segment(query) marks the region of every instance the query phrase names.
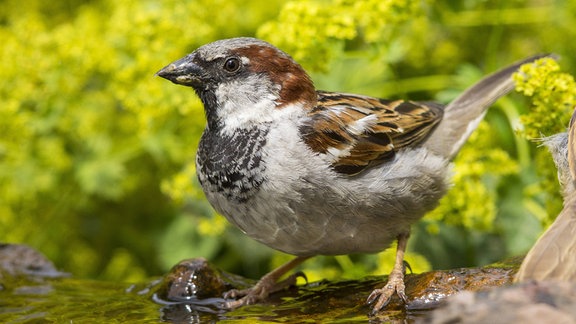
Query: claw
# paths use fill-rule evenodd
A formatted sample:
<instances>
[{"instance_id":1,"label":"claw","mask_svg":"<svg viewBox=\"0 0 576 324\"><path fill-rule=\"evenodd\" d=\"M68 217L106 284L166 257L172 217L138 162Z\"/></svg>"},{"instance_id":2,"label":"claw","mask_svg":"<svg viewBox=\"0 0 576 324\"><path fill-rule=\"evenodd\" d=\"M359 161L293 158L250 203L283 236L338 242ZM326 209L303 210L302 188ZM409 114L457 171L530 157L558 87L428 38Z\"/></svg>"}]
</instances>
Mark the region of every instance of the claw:
<instances>
[{"instance_id":1,"label":"claw","mask_svg":"<svg viewBox=\"0 0 576 324\"><path fill-rule=\"evenodd\" d=\"M367 299L367 303L373 307L370 315L374 315L389 304L393 295L396 293L402 301L406 304L408 303L408 299L405 293L404 275L407 267L411 272L412 270L409 264L403 260L404 253L408 237L408 234L403 234L398 236L398 244L396 256L396 261L393 269L388 278L387 284L383 288L374 289Z\"/></svg>"},{"instance_id":2,"label":"claw","mask_svg":"<svg viewBox=\"0 0 576 324\"><path fill-rule=\"evenodd\" d=\"M298 277L301 277L308 281L306 276L302 271L297 272L278 282L278 279L284 275L288 271L306 260L309 257L297 257L284 265L276 269L264 276L251 288L239 290L233 289L223 294L224 299L233 299L240 298L240 299L228 301L224 303L224 308L229 309L234 309L241 306L253 304L265 300L270 294L295 285Z\"/></svg>"},{"instance_id":3,"label":"claw","mask_svg":"<svg viewBox=\"0 0 576 324\"><path fill-rule=\"evenodd\" d=\"M226 299L235 299L242 296L246 295L247 292L245 292L246 290L231 289L223 294L223 298Z\"/></svg>"},{"instance_id":4,"label":"claw","mask_svg":"<svg viewBox=\"0 0 576 324\"><path fill-rule=\"evenodd\" d=\"M305 280L306 284L308 284L308 279L305 273L301 271L298 271L295 273L290 277L294 277L295 281L297 278L301 278Z\"/></svg>"},{"instance_id":5,"label":"claw","mask_svg":"<svg viewBox=\"0 0 576 324\"><path fill-rule=\"evenodd\" d=\"M407 261L403 260L403 273L406 274L406 269L409 269L411 274L413 273L413 271L410 265Z\"/></svg>"},{"instance_id":6,"label":"claw","mask_svg":"<svg viewBox=\"0 0 576 324\"><path fill-rule=\"evenodd\" d=\"M404 291L404 284L402 278L391 278L385 286L381 288L373 290L367 299L367 304L371 305L372 307L371 315L374 315L389 304L395 292L406 304L407 302L407 298Z\"/></svg>"},{"instance_id":7,"label":"claw","mask_svg":"<svg viewBox=\"0 0 576 324\"><path fill-rule=\"evenodd\" d=\"M371 293L368 297L366 302L368 305L372 305L375 301L376 303L373 308L373 313L375 313L389 304L393 292L389 293L389 288L392 288L387 286L385 290L385 288L377 289L373 290ZM390 295L387 298L386 295Z\"/></svg>"}]
</instances>

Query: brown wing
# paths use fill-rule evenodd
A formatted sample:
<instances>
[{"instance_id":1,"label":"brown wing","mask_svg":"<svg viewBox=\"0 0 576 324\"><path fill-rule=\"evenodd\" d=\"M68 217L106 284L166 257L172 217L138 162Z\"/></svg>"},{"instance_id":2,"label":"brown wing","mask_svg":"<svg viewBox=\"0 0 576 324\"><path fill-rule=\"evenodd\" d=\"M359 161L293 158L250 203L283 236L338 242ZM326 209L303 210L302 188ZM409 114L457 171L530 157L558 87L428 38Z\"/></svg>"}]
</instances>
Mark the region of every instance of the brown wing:
<instances>
[{"instance_id":1,"label":"brown wing","mask_svg":"<svg viewBox=\"0 0 576 324\"><path fill-rule=\"evenodd\" d=\"M316 152L332 155L334 159L332 165L337 172L350 175L358 174L373 164L391 159L397 150L403 147L418 143L424 139L430 131L442 118L443 108L440 104L407 101L401 100L386 100L349 94L335 93L318 91L318 105L309 112L310 119L301 129L305 143Z\"/></svg>"}]
</instances>

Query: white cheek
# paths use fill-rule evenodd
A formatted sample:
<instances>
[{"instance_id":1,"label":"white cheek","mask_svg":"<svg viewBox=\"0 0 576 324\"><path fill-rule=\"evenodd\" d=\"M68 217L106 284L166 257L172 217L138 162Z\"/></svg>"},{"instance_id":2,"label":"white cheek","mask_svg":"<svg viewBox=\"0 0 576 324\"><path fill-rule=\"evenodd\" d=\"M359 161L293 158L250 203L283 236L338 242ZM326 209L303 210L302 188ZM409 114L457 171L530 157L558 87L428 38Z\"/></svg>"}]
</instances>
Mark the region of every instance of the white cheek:
<instances>
[{"instance_id":1,"label":"white cheek","mask_svg":"<svg viewBox=\"0 0 576 324\"><path fill-rule=\"evenodd\" d=\"M253 78L248 80L236 81L227 82L219 85L215 92L219 104L218 112L217 112L219 119L225 121L225 130L233 131L239 128L245 128L254 126L256 124L268 122L274 120L274 115L278 112L277 105L279 87L259 78Z\"/></svg>"},{"instance_id":2,"label":"white cheek","mask_svg":"<svg viewBox=\"0 0 576 324\"><path fill-rule=\"evenodd\" d=\"M306 111L300 103L292 105L285 105L279 108L277 103L279 98L280 86L273 83L261 76L256 75L239 81L233 81L220 84L215 92L218 103L218 109L217 114L219 119L224 121L222 130L226 133L231 134L235 133L240 129L259 127L265 124L274 125L270 127L276 127L285 123L292 123L297 124L302 118L306 116Z\"/></svg>"}]
</instances>

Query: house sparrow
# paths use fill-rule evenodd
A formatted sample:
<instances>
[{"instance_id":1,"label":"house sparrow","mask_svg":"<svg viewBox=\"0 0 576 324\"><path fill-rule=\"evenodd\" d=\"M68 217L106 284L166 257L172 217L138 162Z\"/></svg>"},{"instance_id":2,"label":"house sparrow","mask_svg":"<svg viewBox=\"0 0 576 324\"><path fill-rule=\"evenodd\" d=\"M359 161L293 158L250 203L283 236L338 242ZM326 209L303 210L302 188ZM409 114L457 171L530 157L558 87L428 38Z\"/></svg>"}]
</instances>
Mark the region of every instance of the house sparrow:
<instances>
[{"instance_id":1,"label":"house sparrow","mask_svg":"<svg viewBox=\"0 0 576 324\"><path fill-rule=\"evenodd\" d=\"M265 275L254 287L241 291L231 291L224 297L241 298L226 304L231 308L263 300L273 291L294 279L294 275L281 282L277 282L284 274L312 256L378 252L387 248L394 240L398 241L395 265L385 286L374 290L366 300L376 312L383 308L395 292L406 302L404 283L403 258L411 225L435 207L449 186L448 178L450 162L483 117L488 106L513 88L511 76L521 64L533 61L541 56L528 59L504 69L478 82L445 108L438 103L379 99L360 95L316 90L306 71L288 55L267 42L252 38L232 38L209 43L162 69L156 74L177 84L192 87L204 105L207 123L199 145L196 161L198 178L208 200L216 210L250 237L275 249L298 256L291 261Z\"/></svg>"},{"instance_id":2,"label":"house sparrow","mask_svg":"<svg viewBox=\"0 0 576 324\"><path fill-rule=\"evenodd\" d=\"M551 153L558 170L558 177L563 191L564 207L553 223L537 241L528 253L522 263L520 268L515 277L515 281L537 280L541 281L546 280L567 281L576 282L576 194L575 190L576 172L576 110L571 119L568 132L557 134L544 139L544 143Z\"/></svg>"}]
</instances>

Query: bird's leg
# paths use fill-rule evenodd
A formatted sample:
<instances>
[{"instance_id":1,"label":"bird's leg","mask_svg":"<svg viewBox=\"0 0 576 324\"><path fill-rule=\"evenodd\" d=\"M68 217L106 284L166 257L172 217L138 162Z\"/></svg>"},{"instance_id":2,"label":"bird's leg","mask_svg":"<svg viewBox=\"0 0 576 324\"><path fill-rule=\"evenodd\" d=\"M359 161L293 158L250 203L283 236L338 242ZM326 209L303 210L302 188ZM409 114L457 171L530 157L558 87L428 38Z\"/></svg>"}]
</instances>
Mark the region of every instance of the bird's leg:
<instances>
[{"instance_id":1,"label":"bird's leg","mask_svg":"<svg viewBox=\"0 0 576 324\"><path fill-rule=\"evenodd\" d=\"M370 304L374 303L372 313L375 314L389 303L393 294L396 293L401 298L404 303L407 303L407 298L405 294L404 275L405 269L403 260L409 235L410 234L407 233L401 234L397 237L398 244L397 245L396 260L392 271L389 276L386 284L384 287L373 290L367 299L367 303Z\"/></svg>"},{"instance_id":2,"label":"bird's leg","mask_svg":"<svg viewBox=\"0 0 576 324\"><path fill-rule=\"evenodd\" d=\"M304 257L299 256L275 269L265 275L252 287L247 289L239 290L234 289L229 291L224 294L225 299L241 297L239 300L230 301L225 303L225 307L229 309L233 309L244 305L253 304L259 301L265 300L269 294L278 291L296 283L296 278L301 277L306 278L302 272L298 272L281 281L278 281L282 276L309 258L309 256Z\"/></svg>"}]
</instances>

